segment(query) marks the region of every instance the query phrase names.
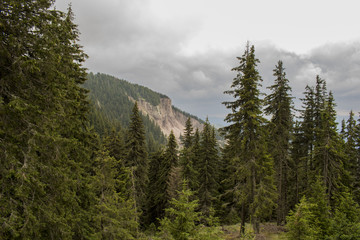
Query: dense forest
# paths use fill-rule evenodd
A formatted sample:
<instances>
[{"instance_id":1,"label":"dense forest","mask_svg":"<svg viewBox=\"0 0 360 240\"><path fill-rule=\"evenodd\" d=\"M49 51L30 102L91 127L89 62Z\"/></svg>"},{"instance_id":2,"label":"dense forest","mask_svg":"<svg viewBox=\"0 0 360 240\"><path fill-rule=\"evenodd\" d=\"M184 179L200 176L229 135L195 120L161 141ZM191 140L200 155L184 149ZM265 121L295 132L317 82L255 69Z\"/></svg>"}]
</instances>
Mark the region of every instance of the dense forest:
<instances>
[{"instance_id":1,"label":"dense forest","mask_svg":"<svg viewBox=\"0 0 360 240\"><path fill-rule=\"evenodd\" d=\"M97 84L101 81L111 81L111 76L87 73L83 65L87 57L79 43L79 31L74 23L71 7L66 13L53 9L53 0L3 0L0 4L0 164L0 239L227 239L224 226L233 225L237 227L238 239L254 239L260 234L263 222L274 222L285 229L284 239L360 239L360 122L353 112L337 127L334 94L326 88L326 80L314 75L314 84L304 89L301 111L294 109L290 83L285 71L285 64L280 60L273 65L274 84L268 87L270 93L264 97L260 86L262 79L257 67L260 61L255 57L255 47L248 44L233 70L236 75L225 94L230 95L232 100L223 103L229 112L225 119L226 126L220 130L227 144L219 146L215 129L207 119L202 130L194 129L189 117L180 143L172 133L166 138L139 113L137 103L126 104L124 99L110 99L106 92L122 90ZM132 85L127 85L135 101L140 95L156 105L159 95L154 95L145 88L132 89ZM126 115L128 118L116 118L112 115ZM97 105L105 106L106 111L100 111ZM97 99L91 94L97 90Z\"/></svg>"}]
</instances>

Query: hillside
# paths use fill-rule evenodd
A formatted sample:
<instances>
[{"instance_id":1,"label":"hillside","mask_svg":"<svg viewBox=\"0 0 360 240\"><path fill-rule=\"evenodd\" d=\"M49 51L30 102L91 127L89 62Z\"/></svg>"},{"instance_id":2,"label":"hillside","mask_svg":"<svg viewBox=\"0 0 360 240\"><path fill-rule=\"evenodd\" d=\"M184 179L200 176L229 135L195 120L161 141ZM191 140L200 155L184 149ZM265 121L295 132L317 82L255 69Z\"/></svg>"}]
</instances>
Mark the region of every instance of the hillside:
<instances>
[{"instance_id":1,"label":"hillside","mask_svg":"<svg viewBox=\"0 0 360 240\"><path fill-rule=\"evenodd\" d=\"M171 129L178 140L185 127L185 123L188 117L190 117L194 128L202 129L202 121L196 117L184 112L173 106L170 98L165 95L155 92L148 88L137 84L133 84L127 81L116 78L112 76L100 73L95 74L90 73L84 87L88 89L90 100L93 106L93 112L91 120L96 130L101 134L107 126L115 126L120 125L126 127L129 123L129 118L134 101L137 101L139 108L143 115L143 119L148 138L153 138L156 142L165 143L165 136L169 135Z\"/></svg>"}]
</instances>

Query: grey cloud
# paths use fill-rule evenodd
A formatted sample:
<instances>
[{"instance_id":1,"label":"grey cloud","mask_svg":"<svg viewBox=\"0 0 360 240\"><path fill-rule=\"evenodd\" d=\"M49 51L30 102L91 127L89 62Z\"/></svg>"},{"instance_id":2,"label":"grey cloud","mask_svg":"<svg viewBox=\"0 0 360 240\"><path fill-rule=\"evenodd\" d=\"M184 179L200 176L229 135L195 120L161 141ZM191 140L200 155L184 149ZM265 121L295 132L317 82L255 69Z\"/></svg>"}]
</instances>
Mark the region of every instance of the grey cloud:
<instances>
[{"instance_id":1,"label":"grey cloud","mask_svg":"<svg viewBox=\"0 0 360 240\"><path fill-rule=\"evenodd\" d=\"M227 50L221 50L211 49L206 52L189 55L181 54L182 47L198 30L199 24L191 19L168 22L159 22L148 12L149 2L145 1L108 0L98 1L74 0L72 5L81 35L81 43L90 57L86 64L90 71L107 73L129 81L144 85L154 90L165 94L173 99L173 104L186 111L203 118L209 116L210 122L221 123L228 111L221 103L230 98L222 93L229 88L236 74L230 70L238 64L236 57L242 55L245 43L237 49ZM338 105L338 113L344 114L351 110L359 111L358 103L360 99L359 93L360 89L360 46L359 42L343 44L328 44L315 49L307 55L301 55L283 50L273 44L261 42L256 45L256 56L260 59L259 70L263 80L263 91L274 82L273 70L278 60L282 60L296 100L296 105L299 109L301 105L298 99L302 96L306 85L314 85L317 73L328 81L328 89L333 91ZM64 9L66 4L65 0L57 3L60 9Z\"/></svg>"}]
</instances>

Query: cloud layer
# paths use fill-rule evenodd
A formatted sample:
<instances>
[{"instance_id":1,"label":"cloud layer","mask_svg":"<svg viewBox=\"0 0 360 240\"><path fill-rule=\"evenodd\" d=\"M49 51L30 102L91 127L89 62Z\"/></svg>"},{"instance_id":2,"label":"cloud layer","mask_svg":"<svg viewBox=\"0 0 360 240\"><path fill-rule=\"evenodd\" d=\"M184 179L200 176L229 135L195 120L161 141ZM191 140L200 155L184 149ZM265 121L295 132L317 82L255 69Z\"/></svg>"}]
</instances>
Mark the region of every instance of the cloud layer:
<instances>
[{"instance_id":1,"label":"cloud layer","mask_svg":"<svg viewBox=\"0 0 360 240\"><path fill-rule=\"evenodd\" d=\"M182 19L169 18L165 21L152 11L150 1L134 1L118 0L97 1L75 0L72 5L81 35L81 43L89 57L86 66L90 71L107 73L148 87L171 97L174 105L190 113L203 118L209 117L210 121L220 125L227 113L227 109L220 103L230 98L222 93L228 90L236 74L230 70L237 65L236 57L243 54L245 42L234 48L207 48L206 51L190 52L186 51L186 47L190 40L194 38L201 27L201 22L194 18ZM360 41L327 44L314 49L305 55L300 55L293 52L286 51L267 41L254 41L257 56L260 60L259 69L263 79L263 91L274 82L273 70L278 60L282 60L295 97L299 100L306 85L314 85L317 73L327 81L328 90L332 90L338 105L338 114L345 117L352 108L356 112L360 111L358 104L360 100ZM58 9L65 9L68 3L64 0L56 3ZM295 105L299 108L302 104L297 100Z\"/></svg>"}]
</instances>

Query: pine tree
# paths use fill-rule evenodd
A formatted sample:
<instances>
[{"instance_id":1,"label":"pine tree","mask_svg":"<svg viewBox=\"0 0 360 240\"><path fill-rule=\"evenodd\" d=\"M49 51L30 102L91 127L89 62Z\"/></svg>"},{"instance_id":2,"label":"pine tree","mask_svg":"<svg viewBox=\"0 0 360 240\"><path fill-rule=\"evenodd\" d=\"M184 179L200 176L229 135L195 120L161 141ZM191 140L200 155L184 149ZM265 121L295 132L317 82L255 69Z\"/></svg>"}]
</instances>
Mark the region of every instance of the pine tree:
<instances>
[{"instance_id":1,"label":"pine tree","mask_svg":"<svg viewBox=\"0 0 360 240\"><path fill-rule=\"evenodd\" d=\"M308 165L306 160L308 159L307 152L307 146L304 135L302 131L302 124L298 121L296 121L294 127L293 134L293 138L291 152L291 160L289 163L289 179L288 183L289 183L288 189L289 189L288 195L288 199L289 209L293 208L300 200L305 193L307 189L307 176L308 172L307 170Z\"/></svg>"},{"instance_id":2,"label":"pine tree","mask_svg":"<svg viewBox=\"0 0 360 240\"><path fill-rule=\"evenodd\" d=\"M309 240L314 239L318 235L319 229L313 225L314 219L314 215L311 210L314 205L308 202L304 195L298 204L296 206L293 212L291 209L289 216L287 218L287 223L286 227L288 232L287 231L287 235L288 239L293 240Z\"/></svg>"},{"instance_id":3,"label":"pine tree","mask_svg":"<svg viewBox=\"0 0 360 240\"><path fill-rule=\"evenodd\" d=\"M115 129L112 129L111 133L104 138L103 143L103 144L105 148L109 153L109 156L114 158L119 161L119 160L123 160L122 161L126 158L126 154L125 145L124 139L122 134L123 134L121 130L117 132L116 131Z\"/></svg>"},{"instance_id":4,"label":"pine tree","mask_svg":"<svg viewBox=\"0 0 360 240\"><path fill-rule=\"evenodd\" d=\"M356 126L356 141L357 157L355 160L355 168L357 169L356 173L354 177L355 177L353 188L354 194L354 198L356 202L360 205L360 119L358 119L358 122Z\"/></svg>"},{"instance_id":5,"label":"pine tree","mask_svg":"<svg viewBox=\"0 0 360 240\"><path fill-rule=\"evenodd\" d=\"M346 156L346 158L344 162L344 169L349 173L349 177L346 182L347 182L346 185L351 188L349 189L354 189L356 188L354 184L356 184L357 166L358 153L356 144L357 140L357 131L356 120L355 120L353 111L350 111L349 116L349 118L346 123L345 129L344 136L346 140L345 145L345 149L344 149Z\"/></svg>"},{"instance_id":6,"label":"pine tree","mask_svg":"<svg viewBox=\"0 0 360 240\"><path fill-rule=\"evenodd\" d=\"M1 148L0 155L1 162L0 183L2 187L0 202L0 239L75 239L88 238L94 231L90 223L93 217L94 195L91 186L92 152L96 149L94 136L86 129L88 106L86 98L87 91L81 87L86 78L86 72L82 65L86 57L78 43L79 33L74 23L71 9L66 13L51 9L54 1L19 1L5 0L0 3L0 26L1 30L0 43L0 135Z\"/></svg>"},{"instance_id":7,"label":"pine tree","mask_svg":"<svg viewBox=\"0 0 360 240\"><path fill-rule=\"evenodd\" d=\"M330 229L330 233L331 239L351 239L355 240L360 238L360 208L358 204L354 201L350 193L344 191L337 199L336 207L335 211L331 220Z\"/></svg>"},{"instance_id":8,"label":"pine tree","mask_svg":"<svg viewBox=\"0 0 360 240\"><path fill-rule=\"evenodd\" d=\"M146 195L146 188L148 184L148 163L146 147L145 139L145 135L144 128L138 108L137 103L135 103L132 112L130 125L128 131L126 140L126 144L127 154L125 160L125 166L129 168L131 171L133 190L135 202L135 207L137 212L140 213L143 209L145 203Z\"/></svg>"},{"instance_id":9,"label":"pine tree","mask_svg":"<svg viewBox=\"0 0 360 240\"><path fill-rule=\"evenodd\" d=\"M219 186L218 179L219 157L218 155L217 144L214 133L214 128L210 124L207 118L201 135L201 143L200 141L201 149L201 155L199 161L199 187L197 191L199 202L200 210L204 215L209 216L211 207L214 207L214 202L217 195Z\"/></svg>"},{"instance_id":10,"label":"pine tree","mask_svg":"<svg viewBox=\"0 0 360 240\"><path fill-rule=\"evenodd\" d=\"M197 188L198 184L197 180L198 176L198 172L195 169L194 163L195 159L195 154L193 150L194 146L193 145L193 129L192 125L191 120L192 119L188 118L185 125L184 133L184 137L182 141L183 148L180 153L180 163L182 174L182 178L187 180L189 186L191 190L195 190Z\"/></svg>"},{"instance_id":11,"label":"pine tree","mask_svg":"<svg viewBox=\"0 0 360 240\"><path fill-rule=\"evenodd\" d=\"M197 212L198 206L198 200L193 200L194 193L189 189L185 180L183 180L182 185L182 190L178 192L178 198L170 200L170 206L166 210L167 216L161 220L160 232L161 239L172 239L179 240L198 239L204 240L208 239L210 240L223 239L220 236L222 232L216 229L216 223L211 219L204 217L207 219L205 221L209 223L209 227L205 228L201 225L198 224L204 216L202 216L201 212Z\"/></svg>"},{"instance_id":12,"label":"pine tree","mask_svg":"<svg viewBox=\"0 0 360 240\"><path fill-rule=\"evenodd\" d=\"M191 200L193 193L187 186L186 181L183 181L182 190L179 194L179 199L173 199L169 202L169 206L166 210L168 217L162 218L160 228L163 235L170 235L176 240L185 240L189 239L196 234L197 229L196 224L200 219L200 213L195 211L198 206L197 200Z\"/></svg>"},{"instance_id":13,"label":"pine tree","mask_svg":"<svg viewBox=\"0 0 360 240\"><path fill-rule=\"evenodd\" d=\"M255 51L254 46L247 45L245 52L242 57L239 57L240 65L232 69L238 73L231 86L232 90L224 92L231 95L236 99L232 102L224 102L225 106L233 111L224 119L231 125L223 128L227 135L226 136L232 156L232 162L235 168L234 182L235 184L232 188L237 199L236 200L241 206L241 215L242 221L241 228L241 232L244 232L245 222L249 215L252 221L255 232L259 232L259 223L264 215L263 208L258 204L263 196L267 195L269 202L268 208L272 208L274 198L275 188L271 179L272 169L272 160L267 153L264 126L265 120L261 115L262 100L259 98L260 94L259 87L261 79L256 67L259 60L255 58ZM249 207L249 212L245 211Z\"/></svg>"},{"instance_id":14,"label":"pine tree","mask_svg":"<svg viewBox=\"0 0 360 240\"><path fill-rule=\"evenodd\" d=\"M289 83L284 70L282 61L279 61L278 64L274 70L274 76L276 77L274 85L270 86L269 89L273 91L265 99L267 107L265 109L265 113L271 115L270 130L269 138L270 136L271 153L274 159L274 163L276 171L276 176L278 194L277 209L277 224L279 225L284 222L288 211L287 200L288 170L290 159L290 144L292 128L292 114L291 112L293 103L290 94L291 89L288 83Z\"/></svg>"},{"instance_id":15,"label":"pine tree","mask_svg":"<svg viewBox=\"0 0 360 240\"><path fill-rule=\"evenodd\" d=\"M310 87L307 85L304 92L305 98L301 99L303 103L304 110L301 111L301 116L302 120L301 124L299 128L299 134L297 139L301 145L301 149L296 150L303 156L298 155L298 161L301 161L301 166L304 172L304 179L303 179L305 191L309 188L309 183L311 175L312 177L311 171L313 171L314 167L313 159L314 155L315 135L315 105L314 88Z\"/></svg>"},{"instance_id":16,"label":"pine tree","mask_svg":"<svg viewBox=\"0 0 360 240\"><path fill-rule=\"evenodd\" d=\"M330 218L331 217L330 206L328 199L327 188L326 183L320 175L316 177L316 181L312 183L308 198L310 203L314 206L310 209L314 215L315 221L314 219L313 225L317 227L319 231L317 238L323 238L329 234Z\"/></svg>"},{"instance_id":17,"label":"pine tree","mask_svg":"<svg viewBox=\"0 0 360 240\"><path fill-rule=\"evenodd\" d=\"M164 152L160 152L156 155L153 156L151 166L151 180L149 188L154 190L156 194L150 193L150 207L151 219L154 220L154 218L159 219L163 218L165 214L165 210L169 205L169 201L171 200L171 196L176 196L176 191L180 189L169 188L169 183L174 183L175 179L171 179L171 173L177 173L178 166L177 145L175 137L172 130L168 138L168 142Z\"/></svg>"},{"instance_id":18,"label":"pine tree","mask_svg":"<svg viewBox=\"0 0 360 240\"><path fill-rule=\"evenodd\" d=\"M163 218L164 207L163 203L164 201L162 198L164 197L163 192L166 188L166 180L164 180L161 174L161 170L164 162L165 162L164 153L163 149L161 149L156 152L150 154L149 161L150 159L149 166L149 180L147 190L147 195L145 217L145 222L147 226L151 225L153 223L158 226L158 219Z\"/></svg>"},{"instance_id":19,"label":"pine tree","mask_svg":"<svg viewBox=\"0 0 360 240\"><path fill-rule=\"evenodd\" d=\"M171 199L177 196L177 191L181 189L179 184L181 180L180 175L180 171L179 164L177 147L178 147L174 133L171 131L170 135L169 135L167 147L165 153L165 166L163 166L162 173L166 180L166 190L165 192L166 196L165 200L167 205Z\"/></svg>"},{"instance_id":20,"label":"pine tree","mask_svg":"<svg viewBox=\"0 0 360 240\"><path fill-rule=\"evenodd\" d=\"M189 116L185 124L184 134L184 138L182 142L183 147L187 149L191 147L193 142L193 128L190 117Z\"/></svg>"},{"instance_id":21,"label":"pine tree","mask_svg":"<svg viewBox=\"0 0 360 240\"><path fill-rule=\"evenodd\" d=\"M343 163L345 156L344 157L343 146L342 141L337 131L336 124L336 116L334 99L331 91L325 103L325 109L321 113L321 122L320 124L321 128L317 130L317 144L315 147L314 153L315 173L323 175L324 182L327 189L327 194L329 202L333 195L342 185L341 177L344 175Z\"/></svg>"},{"instance_id":22,"label":"pine tree","mask_svg":"<svg viewBox=\"0 0 360 240\"><path fill-rule=\"evenodd\" d=\"M95 161L95 174L93 185L97 195L98 200L95 208L97 213L95 220L97 228L97 233L93 236L98 239L134 239L138 223L136 221L136 212L133 207L134 203L133 204L132 194L129 194L128 189L130 182L130 173L128 169L124 167L121 161L109 156L107 152L102 149L98 154L98 156Z\"/></svg>"}]
</instances>

